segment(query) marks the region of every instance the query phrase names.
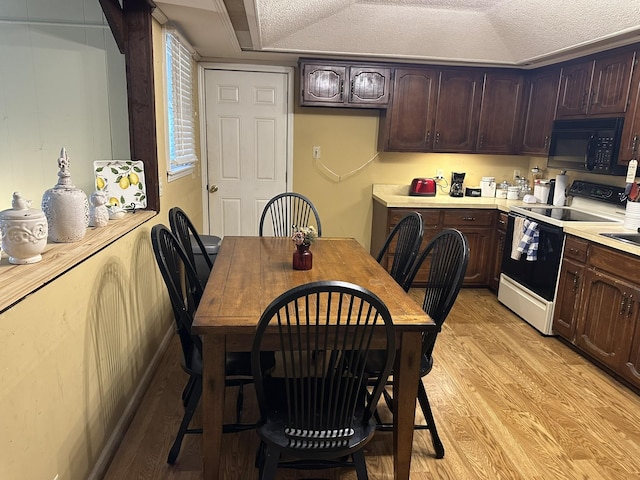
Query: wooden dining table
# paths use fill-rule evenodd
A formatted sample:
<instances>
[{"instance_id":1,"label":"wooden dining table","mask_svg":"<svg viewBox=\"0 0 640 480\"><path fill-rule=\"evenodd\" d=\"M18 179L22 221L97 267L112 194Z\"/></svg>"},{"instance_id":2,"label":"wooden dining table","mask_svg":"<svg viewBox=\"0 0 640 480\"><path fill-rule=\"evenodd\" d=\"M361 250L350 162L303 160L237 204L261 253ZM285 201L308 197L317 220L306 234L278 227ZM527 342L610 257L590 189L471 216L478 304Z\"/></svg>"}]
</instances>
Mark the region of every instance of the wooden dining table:
<instances>
[{"instance_id":1,"label":"wooden dining table","mask_svg":"<svg viewBox=\"0 0 640 480\"><path fill-rule=\"evenodd\" d=\"M225 352L249 352L258 320L271 301L289 289L302 284L323 280L342 280L365 287L381 298L391 313L397 337L397 348L394 372L394 429L393 433L394 479L408 480L412 451L414 416L419 375L422 333L437 331L435 323L372 256L353 238L319 238L311 247L313 262L311 270L293 270L292 263L294 244L290 238L224 236L193 323L193 331L203 338L203 466L205 479L224 479L221 462L225 397Z\"/></svg>"}]
</instances>

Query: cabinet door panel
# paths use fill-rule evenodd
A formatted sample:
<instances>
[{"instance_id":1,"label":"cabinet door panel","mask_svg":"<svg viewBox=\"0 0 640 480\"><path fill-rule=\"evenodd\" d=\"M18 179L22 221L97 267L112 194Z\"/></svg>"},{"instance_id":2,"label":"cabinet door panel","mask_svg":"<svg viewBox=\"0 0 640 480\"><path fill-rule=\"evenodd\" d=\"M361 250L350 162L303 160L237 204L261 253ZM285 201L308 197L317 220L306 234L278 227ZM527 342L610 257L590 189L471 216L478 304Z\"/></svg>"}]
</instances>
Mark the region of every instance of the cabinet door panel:
<instances>
[{"instance_id":1,"label":"cabinet door panel","mask_svg":"<svg viewBox=\"0 0 640 480\"><path fill-rule=\"evenodd\" d=\"M631 350L621 370L622 375L636 385L640 387L640 324L636 325L635 333L633 338Z\"/></svg>"},{"instance_id":2,"label":"cabinet door panel","mask_svg":"<svg viewBox=\"0 0 640 480\"><path fill-rule=\"evenodd\" d=\"M621 141L619 154L617 164L626 166L631 159L639 159L638 152L640 145L640 67L639 69L637 57L634 62L633 73L630 92L630 105L626 112Z\"/></svg>"},{"instance_id":3,"label":"cabinet door panel","mask_svg":"<svg viewBox=\"0 0 640 480\"><path fill-rule=\"evenodd\" d=\"M620 54L602 59L597 59L595 63L591 91L590 103L588 108L590 114L607 114L624 113L626 110L629 91L631 71L635 52L625 52Z\"/></svg>"},{"instance_id":4,"label":"cabinet door panel","mask_svg":"<svg viewBox=\"0 0 640 480\"><path fill-rule=\"evenodd\" d=\"M631 340L637 307L637 303L640 293L635 287L605 273L590 269L585 272L583 303L583 310L581 314L576 336L576 345L607 366L619 371L627 360L631 345Z\"/></svg>"},{"instance_id":5,"label":"cabinet door panel","mask_svg":"<svg viewBox=\"0 0 640 480\"><path fill-rule=\"evenodd\" d=\"M475 72L452 70L443 70L440 75L435 123L435 136L434 151L443 152L471 152L475 151L480 110L483 75L479 72Z\"/></svg>"},{"instance_id":6,"label":"cabinet door panel","mask_svg":"<svg viewBox=\"0 0 640 480\"><path fill-rule=\"evenodd\" d=\"M433 138L432 134L436 92L438 78L436 70L422 69L396 69L394 83L394 97L391 108L387 111L383 134L385 140L383 145L384 150L397 151L428 151L432 149Z\"/></svg>"},{"instance_id":7,"label":"cabinet door panel","mask_svg":"<svg viewBox=\"0 0 640 480\"><path fill-rule=\"evenodd\" d=\"M321 104L335 104L344 103L344 85L346 74L346 66L330 66L310 64L303 64L302 79L304 84L302 95L302 103L310 103L321 102Z\"/></svg>"},{"instance_id":8,"label":"cabinet door panel","mask_svg":"<svg viewBox=\"0 0 640 480\"><path fill-rule=\"evenodd\" d=\"M485 75L479 123L479 136L476 151L484 153L514 153L517 148L523 90L523 75L519 73L498 73L490 72Z\"/></svg>"},{"instance_id":9,"label":"cabinet door panel","mask_svg":"<svg viewBox=\"0 0 640 480\"><path fill-rule=\"evenodd\" d=\"M358 104L374 104L380 106L388 104L389 100L391 72L391 68L378 68L350 67L350 80L349 103Z\"/></svg>"},{"instance_id":10,"label":"cabinet door panel","mask_svg":"<svg viewBox=\"0 0 640 480\"><path fill-rule=\"evenodd\" d=\"M535 74L528 78L525 94L525 107L526 111L524 120L522 141L520 153L536 155L541 154L546 155L548 152L553 121L556 113L560 73L560 69L555 69Z\"/></svg>"},{"instance_id":11,"label":"cabinet door panel","mask_svg":"<svg viewBox=\"0 0 640 480\"><path fill-rule=\"evenodd\" d=\"M582 286L582 282L585 268L583 264L570 260L565 258L562 263L560 273L558 288L558 294L554 310L553 327L554 332L569 341L573 341L578 314L579 302Z\"/></svg>"},{"instance_id":12,"label":"cabinet door panel","mask_svg":"<svg viewBox=\"0 0 640 480\"><path fill-rule=\"evenodd\" d=\"M590 86L593 68L593 61L589 61L564 67L561 75L560 88L557 112L557 118L586 114L588 105Z\"/></svg>"}]
</instances>

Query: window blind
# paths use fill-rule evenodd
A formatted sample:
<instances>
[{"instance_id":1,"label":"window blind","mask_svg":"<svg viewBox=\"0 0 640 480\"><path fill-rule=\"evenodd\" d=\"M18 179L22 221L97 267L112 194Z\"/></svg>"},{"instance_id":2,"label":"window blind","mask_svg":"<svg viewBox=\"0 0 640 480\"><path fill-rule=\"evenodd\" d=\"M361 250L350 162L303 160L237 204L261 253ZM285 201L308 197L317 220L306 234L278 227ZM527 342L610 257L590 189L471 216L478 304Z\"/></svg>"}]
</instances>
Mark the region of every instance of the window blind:
<instances>
[{"instance_id":1,"label":"window blind","mask_svg":"<svg viewBox=\"0 0 640 480\"><path fill-rule=\"evenodd\" d=\"M166 36L168 112L170 170L177 169L193 164L197 161L196 148L195 123L193 101L193 60L191 54L176 33L168 30Z\"/></svg>"}]
</instances>

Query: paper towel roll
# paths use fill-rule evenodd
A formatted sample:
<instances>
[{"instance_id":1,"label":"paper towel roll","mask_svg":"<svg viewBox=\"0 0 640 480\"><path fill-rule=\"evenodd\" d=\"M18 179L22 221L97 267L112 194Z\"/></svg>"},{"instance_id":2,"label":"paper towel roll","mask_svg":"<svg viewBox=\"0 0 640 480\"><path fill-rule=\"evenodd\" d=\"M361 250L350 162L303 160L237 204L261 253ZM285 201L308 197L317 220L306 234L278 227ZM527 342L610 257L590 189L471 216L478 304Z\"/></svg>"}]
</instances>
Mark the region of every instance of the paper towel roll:
<instances>
[{"instance_id":1,"label":"paper towel roll","mask_svg":"<svg viewBox=\"0 0 640 480\"><path fill-rule=\"evenodd\" d=\"M566 192L568 185L568 176L564 174L557 174L556 178L553 201L553 206L564 206L566 198Z\"/></svg>"}]
</instances>

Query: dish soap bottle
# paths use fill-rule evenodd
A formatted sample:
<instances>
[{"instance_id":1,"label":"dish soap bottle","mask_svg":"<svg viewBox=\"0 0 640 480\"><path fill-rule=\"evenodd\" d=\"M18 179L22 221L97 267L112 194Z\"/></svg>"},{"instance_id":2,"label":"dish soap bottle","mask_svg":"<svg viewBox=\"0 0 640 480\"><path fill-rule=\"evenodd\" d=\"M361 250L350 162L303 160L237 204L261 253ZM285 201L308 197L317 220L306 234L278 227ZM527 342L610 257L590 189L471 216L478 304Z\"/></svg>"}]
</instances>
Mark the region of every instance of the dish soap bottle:
<instances>
[{"instance_id":1,"label":"dish soap bottle","mask_svg":"<svg viewBox=\"0 0 640 480\"><path fill-rule=\"evenodd\" d=\"M84 236L88 227L89 213L89 206L86 193L73 185L69 169L70 162L65 148L63 146L58 161L59 171L58 175L59 179L55 186L44 193L42 200L42 209L48 222L49 240L60 243L69 243L81 240Z\"/></svg>"}]
</instances>

